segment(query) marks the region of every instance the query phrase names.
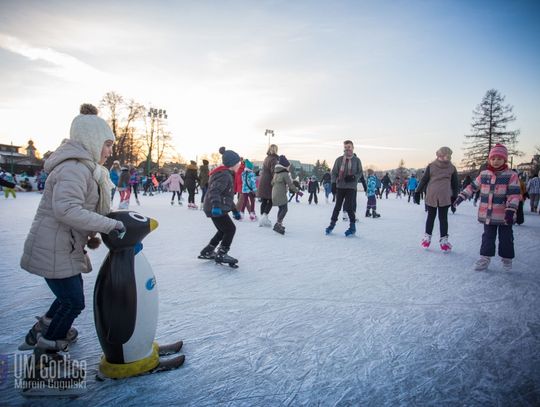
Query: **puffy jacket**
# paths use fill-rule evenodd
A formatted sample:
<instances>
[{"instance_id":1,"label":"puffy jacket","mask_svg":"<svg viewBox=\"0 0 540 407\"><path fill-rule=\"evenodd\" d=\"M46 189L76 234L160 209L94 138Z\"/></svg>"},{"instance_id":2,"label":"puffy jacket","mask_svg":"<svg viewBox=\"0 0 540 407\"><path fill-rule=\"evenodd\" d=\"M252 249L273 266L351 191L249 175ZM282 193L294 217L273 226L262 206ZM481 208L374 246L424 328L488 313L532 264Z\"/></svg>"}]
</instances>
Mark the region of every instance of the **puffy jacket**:
<instances>
[{"instance_id":1,"label":"puffy jacket","mask_svg":"<svg viewBox=\"0 0 540 407\"><path fill-rule=\"evenodd\" d=\"M351 181L346 181L343 179L339 179L339 173L343 159L345 157L341 156L336 159L331 173L332 177L332 183L336 183L336 187L342 189L357 189L357 185L360 180L363 179L363 174L362 165L360 159L354 154L349 160L350 162L347 167L346 172L343 176L351 175L355 178Z\"/></svg>"},{"instance_id":2,"label":"puffy jacket","mask_svg":"<svg viewBox=\"0 0 540 407\"><path fill-rule=\"evenodd\" d=\"M288 170L278 163L275 167L273 180L272 181L272 202L273 206L279 206L284 205L288 203L287 195L288 189L294 192L298 192L298 188L294 185Z\"/></svg>"},{"instance_id":3,"label":"puffy jacket","mask_svg":"<svg viewBox=\"0 0 540 407\"><path fill-rule=\"evenodd\" d=\"M521 199L520 192L519 179L517 173L509 169L505 169L501 171L494 172L488 169L480 173L476 179L464 190L459 194L465 199L471 197L475 191L480 190L480 202L478 212L478 222L490 225L501 225L505 224L505 213L506 209L511 209L517 211L518 206Z\"/></svg>"},{"instance_id":4,"label":"puffy jacket","mask_svg":"<svg viewBox=\"0 0 540 407\"><path fill-rule=\"evenodd\" d=\"M442 161L437 159L428 165L420 182L415 191L422 192L426 191L425 203L429 206L434 207L441 207L450 206L453 198L457 197L459 190L459 182L455 166L449 161Z\"/></svg>"},{"instance_id":5,"label":"puffy jacket","mask_svg":"<svg viewBox=\"0 0 540 407\"><path fill-rule=\"evenodd\" d=\"M199 183L201 187L206 187L208 186L209 178L209 166L204 164L199 167Z\"/></svg>"},{"instance_id":6,"label":"puffy jacket","mask_svg":"<svg viewBox=\"0 0 540 407\"><path fill-rule=\"evenodd\" d=\"M163 186L168 186L168 190L172 192L180 192L181 190L181 186L184 182L180 174L176 173L172 173L168 178L163 184Z\"/></svg>"},{"instance_id":7,"label":"puffy jacket","mask_svg":"<svg viewBox=\"0 0 540 407\"><path fill-rule=\"evenodd\" d=\"M256 177L253 171L249 169L246 169L242 172L241 177L242 183L242 187L241 189L242 193L247 193L256 192L257 190L256 181Z\"/></svg>"},{"instance_id":8,"label":"puffy jacket","mask_svg":"<svg viewBox=\"0 0 540 407\"><path fill-rule=\"evenodd\" d=\"M121 171L120 168L111 168L109 172L111 181L115 186L118 186L118 183Z\"/></svg>"},{"instance_id":9,"label":"puffy jacket","mask_svg":"<svg viewBox=\"0 0 540 407\"><path fill-rule=\"evenodd\" d=\"M369 175L367 181L367 196L374 196L376 195L377 185L377 177L374 175Z\"/></svg>"},{"instance_id":10,"label":"puffy jacket","mask_svg":"<svg viewBox=\"0 0 540 407\"><path fill-rule=\"evenodd\" d=\"M417 188L418 184L418 181L416 177L413 177L411 176L408 181L408 182L407 186L409 191L413 191Z\"/></svg>"},{"instance_id":11,"label":"puffy jacket","mask_svg":"<svg viewBox=\"0 0 540 407\"><path fill-rule=\"evenodd\" d=\"M184 184L187 189L195 189L196 185L199 180L198 176L197 175L197 166L195 165L191 165L191 164L187 166L185 175L184 180Z\"/></svg>"},{"instance_id":12,"label":"puffy jacket","mask_svg":"<svg viewBox=\"0 0 540 407\"><path fill-rule=\"evenodd\" d=\"M232 171L230 171L228 167L220 166L210 172L209 185L208 190L205 197L203 209L207 217L212 217L211 212L213 207L219 207L225 213L235 209L233 185L234 183L234 175Z\"/></svg>"},{"instance_id":13,"label":"puffy jacket","mask_svg":"<svg viewBox=\"0 0 540 407\"><path fill-rule=\"evenodd\" d=\"M110 233L118 222L95 212L99 199L98 184L94 179L90 168L82 160L92 161L92 157L79 143L65 139L62 144L46 161L44 167L49 174L42 197L29 233L26 239L20 264L23 269L31 273L50 279L60 279L91 271L91 264L84 250L89 236L92 232Z\"/></svg>"}]
</instances>

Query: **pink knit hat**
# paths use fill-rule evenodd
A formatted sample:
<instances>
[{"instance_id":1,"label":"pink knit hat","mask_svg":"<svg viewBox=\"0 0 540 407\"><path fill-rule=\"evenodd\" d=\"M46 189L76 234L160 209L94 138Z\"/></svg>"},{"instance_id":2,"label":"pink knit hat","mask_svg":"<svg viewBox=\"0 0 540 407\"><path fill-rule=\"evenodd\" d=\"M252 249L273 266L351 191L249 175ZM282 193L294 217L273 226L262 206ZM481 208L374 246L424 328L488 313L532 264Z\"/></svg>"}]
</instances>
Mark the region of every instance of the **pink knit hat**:
<instances>
[{"instance_id":1,"label":"pink knit hat","mask_svg":"<svg viewBox=\"0 0 540 407\"><path fill-rule=\"evenodd\" d=\"M489 159L493 158L494 157L498 157L503 158L506 162L508 159L508 153L507 148L503 145L498 143L490 150L489 155Z\"/></svg>"}]
</instances>

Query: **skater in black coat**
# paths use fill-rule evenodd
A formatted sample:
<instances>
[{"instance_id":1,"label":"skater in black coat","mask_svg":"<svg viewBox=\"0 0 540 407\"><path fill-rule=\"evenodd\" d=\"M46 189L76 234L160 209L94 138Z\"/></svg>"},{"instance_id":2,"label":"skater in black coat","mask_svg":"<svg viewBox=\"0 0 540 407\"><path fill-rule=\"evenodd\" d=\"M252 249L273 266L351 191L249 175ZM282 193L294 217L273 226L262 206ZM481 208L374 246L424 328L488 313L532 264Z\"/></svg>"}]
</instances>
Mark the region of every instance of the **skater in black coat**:
<instances>
[{"instance_id":1,"label":"skater in black coat","mask_svg":"<svg viewBox=\"0 0 540 407\"><path fill-rule=\"evenodd\" d=\"M228 214L231 210L235 219L240 219L240 214L236 209L234 201L234 174L240 166L240 156L235 152L221 147L219 151L222 155L222 160L223 164L210 172L209 185L204 202L204 211L207 217L211 218L217 230L216 233L209 243L201 252L199 258L208 259L214 258L217 263L226 263L235 268L237 260L227 254L230 249L231 244L235 234L236 228ZM214 252L219 243L220 245L216 252Z\"/></svg>"},{"instance_id":2,"label":"skater in black coat","mask_svg":"<svg viewBox=\"0 0 540 407\"><path fill-rule=\"evenodd\" d=\"M309 196L308 202L310 205L313 199L314 199L315 204L318 204L318 199L317 195L320 191L319 184L314 176L313 175L308 183L308 191L310 195Z\"/></svg>"}]
</instances>

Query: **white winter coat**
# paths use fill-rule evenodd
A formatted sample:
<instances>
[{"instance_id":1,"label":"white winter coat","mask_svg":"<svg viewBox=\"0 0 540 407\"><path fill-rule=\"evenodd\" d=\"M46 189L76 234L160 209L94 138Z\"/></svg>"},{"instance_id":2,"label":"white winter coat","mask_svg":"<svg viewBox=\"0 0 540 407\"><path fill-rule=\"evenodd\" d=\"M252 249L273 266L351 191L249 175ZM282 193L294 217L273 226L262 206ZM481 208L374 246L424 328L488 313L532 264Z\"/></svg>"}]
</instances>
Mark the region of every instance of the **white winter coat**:
<instances>
[{"instance_id":1,"label":"white winter coat","mask_svg":"<svg viewBox=\"0 0 540 407\"><path fill-rule=\"evenodd\" d=\"M118 225L116 221L96 213L96 209L99 199L98 184L93 178L91 170L83 160L92 160L92 156L76 141L64 140L63 144L45 161L44 169L49 174L42 197L29 233L25 241L23 255L20 263L21 267L31 273L50 279L60 279L91 271L91 265L84 249L89 236L93 232L109 233Z\"/></svg>"}]
</instances>

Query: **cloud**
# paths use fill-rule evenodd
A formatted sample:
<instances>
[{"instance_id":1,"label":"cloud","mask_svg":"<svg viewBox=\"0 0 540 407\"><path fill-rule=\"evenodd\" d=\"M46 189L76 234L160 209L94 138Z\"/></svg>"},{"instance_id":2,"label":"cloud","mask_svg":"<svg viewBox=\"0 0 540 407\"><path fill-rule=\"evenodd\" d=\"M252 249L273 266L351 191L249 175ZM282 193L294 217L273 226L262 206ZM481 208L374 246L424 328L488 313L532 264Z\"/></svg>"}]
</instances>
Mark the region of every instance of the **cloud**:
<instances>
[{"instance_id":1,"label":"cloud","mask_svg":"<svg viewBox=\"0 0 540 407\"><path fill-rule=\"evenodd\" d=\"M40 66L38 69L44 72L70 82L86 81L90 77L97 78L95 77L104 78L106 74L86 63L68 54L56 51L50 48L41 48L33 46L16 37L0 33L0 47L14 53L25 57L32 61L43 61L49 64L49 66Z\"/></svg>"}]
</instances>

